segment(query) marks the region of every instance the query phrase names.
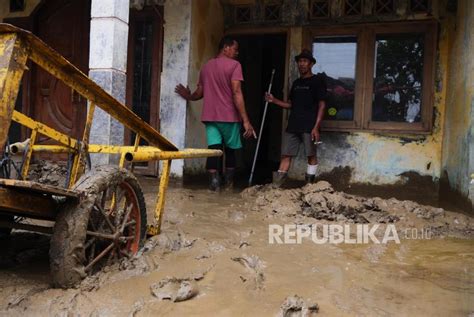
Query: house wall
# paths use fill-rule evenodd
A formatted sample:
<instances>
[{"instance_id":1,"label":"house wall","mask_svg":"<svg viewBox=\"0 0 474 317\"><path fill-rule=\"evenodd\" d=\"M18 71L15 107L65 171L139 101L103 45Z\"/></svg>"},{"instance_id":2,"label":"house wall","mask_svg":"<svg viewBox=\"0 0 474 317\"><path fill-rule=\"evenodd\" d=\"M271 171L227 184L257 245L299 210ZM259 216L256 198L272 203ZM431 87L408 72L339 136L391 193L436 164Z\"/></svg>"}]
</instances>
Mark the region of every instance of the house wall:
<instances>
[{"instance_id":1,"label":"house wall","mask_svg":"<svg viewBox=\"0 0 474 317\"><path fill-rule=\"evenodd\" d=\"M192 8L191 37L189 72L189 86L192 91L196 88L201 67L211 58L217 54L219 41L223 35L224 29L223 9L221 5L220 1L208 0L201 0L199 1L193 1ZM199 148L207 148L206 137L204 126L200 120L202 108L202 100L197 102L188 103L187 109L186 126L186 147ZM190 174L201 173L205 171L205 159L191 159L185 161L185 172Z\"/></svg>"},{"instance_id":2,"label":"house wall","mask_svg":"<svg viewBox=\"0 0 474 317\"><path fill-rule=\"evenodd\" d=\"M470 197L470 204L474 206L474 185L470 183L471 179L470 175L474 173L474 31L474 2L465 0L458 3L457 19L451 23L449 31L452 39L449 51L449 69L447 86L446 113L446 118L442 165L443 179L453 189L464 198Z\"/></svg>"},{"instance_id":3,"label":"house wall","mask_svg":"<svg viewBox=\"0 0 474 317\"><path fill-rule=\"evenodd\" d=\"M448 57L447 52L448 44L447 23L441 23L441 28L437 58L437 77L434 108L435 119L432 133L428 135L374 133L368 132L323 132L321 138L323 144L319 146L318 152L319 162L319 173L330 180L352 184L356 183L376 185L386 185L403 184L420 178L437 183L440 177L441 167L441 159L446 93L446 81ZM293 58L302 47L302 28L291 28L290 62L290 77L293 81L298 75L296 66ZM290 171L290 177L303 179L306 168L306 159L301 150Z\"/></svg>"},{"instance_id":4,"label":"house wall","mask_svg":"<svg viewBox=\"0 0 474 317\"><path fill-rule=\"evenodd\" d=\"M129 0L91 0L90 42L89 61L89 77L101 87L121 103L125 103L128 34L129 28L129 10L130 4ZM95 111L90 133L90 142L93 144L105 144L120 145L124 144L124 125L115 119L108 113L98 107ZM118 164L119 160L119 155L96 154L91 154L92 166L108 164Z\"/></svg>"},{"instance_id":5,"label":"house wall","mask_svg":"<svg viewBox=\"0 0 474 317\"><path fill-rule=\"evenodd\" d=\"M10 12L9 9L9 1L5 0L1 1L0 2L0 21L4 21L2 20L6 18L11 18L26 17L30 15L41 1L42 0L26 0L25 3L25 9L24 11L16 12Z\"/></svg>"},{"instance_id":6,"label":"house wall","mask_svg":"<svg viewBox=\"0 0 474 317\"><path fill-rule=\"evenodd\" d=\"M160 109L160 132L180 149L185 147L186 123L187 110L186 109L186 101L178 96L174 91L175 87L178 83L186 84L189 79L189 72L191 33L191 25L192 3L196 1L186 0L167 0L164 5L164 28L163 51L163 66L161 78ZM179 177L183 175L184 164L183 160L173 160L171 168L171 175Z\"/></svg>"},{"instance_id":7,"label":"house wall","mask_svg":"<svg viewBox=\"0 0 474 317\"><path fill-rule=\"evenodd\" d=\"M439 180L442 175L442 166L449 161L443 158L443 144L445 129L445 119L447 92L451 89L451 94L460 100L461 96L450 88L456 85L448 82L449 61L454 59L449 49L454 21L453 17L436 14L439 24L436 58L436 72L434 96L433 128L430 134L398 134L363 132L324 132L322 136L323 144L319 147L320 174L330 180L347 184L398 185L421 182L432 186L431 195L437 195ZM199 37L199 27L214 31L209 34L217 34L217 25L208 25L209 19L199 16L198 5L193 5L193 26L191 46L190 83L194 84L197 77L198 66L196 57L200 57L197 47L202 42L211 43L212 39ZM195 104L188 111L186 146L200 147L205 146L204 130L197 125L201 108L200 104ZM288 59L290 83L299 75L293 58L303 47L303 31L306 26L292 26L287 27L289 34L289 55ZM306 168L306 159L302 153L293 163L290 174L292 178L303 179ZM188 164L186 170L194 173L204 171L204 163L195 161ZM443 12L438 7L439 1L434 1L434 12ZM203 55L211 56L213 52L212 47ZM459 8L459 12L464 12L465 3ZM240 4L240 1L227 1L231 4ZM471 114L463 113L463 118L469 118ZM447 128L457 120L453 118ZM464 130L471 125L466 124ZM217 6L213 10L220 10ZM452 152L448 148L445 152ZM456 159L452 158L453 165ZM251 28L257 29L258 25ZM243 26L247 29L251 26ZM232 30L236 30L235 25Z\"/></svg>"}]
</instances>

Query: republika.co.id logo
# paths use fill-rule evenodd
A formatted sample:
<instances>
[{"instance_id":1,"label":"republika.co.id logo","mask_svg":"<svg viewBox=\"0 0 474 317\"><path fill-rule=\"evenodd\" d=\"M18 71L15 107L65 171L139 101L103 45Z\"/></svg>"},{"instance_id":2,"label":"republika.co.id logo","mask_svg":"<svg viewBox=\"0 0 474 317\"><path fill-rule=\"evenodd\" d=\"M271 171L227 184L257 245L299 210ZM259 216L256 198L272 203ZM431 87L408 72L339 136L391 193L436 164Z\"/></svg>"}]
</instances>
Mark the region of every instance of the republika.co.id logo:
<instances>
[{"instance_id":1,"label":"republika.co.id logo","mask_svg":"<svg viewBox=\"0 0 474 317\"><path fill-rule=\"evenodd\" d=\"M271 244L301 244L304 239L308 239L317 244L327 244L325 243L338 244L342 243L351 244L366 244L370 243L379 244L385 244L392 242L399 244L400 240L399 234L394 224L389 224L382 228L379 224L358 224L354 225L326 224L299 225L295 224L277 225L279 224L270 224L268 232L268 242ZM411 237L405 236L401 237L408 239ZM429 239L426 234L425 238Z\"/></svg>"}]
</instances>

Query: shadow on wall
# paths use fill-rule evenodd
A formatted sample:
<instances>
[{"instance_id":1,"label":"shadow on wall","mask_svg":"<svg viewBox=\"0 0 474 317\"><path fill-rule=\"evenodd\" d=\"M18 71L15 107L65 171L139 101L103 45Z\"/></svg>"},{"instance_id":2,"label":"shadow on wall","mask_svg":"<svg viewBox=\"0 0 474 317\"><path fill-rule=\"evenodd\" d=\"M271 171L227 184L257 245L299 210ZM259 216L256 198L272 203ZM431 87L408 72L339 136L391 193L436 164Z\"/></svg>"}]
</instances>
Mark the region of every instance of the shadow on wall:
<instances>
[{"instance_id":1,"label":"shadow on wall","mask_svg":"<svg viewBox=\"0 0 474 317\"><path fill-rule=\"evenodd\" d=\"M465 211L470 215L474 215L474 203L467 197L463 195L458 191L453 188L450 183L447 171L445 170L442 175L440 182L440 194L439 194L441 202L446 202L455 206ZM474 192L474 184L470 184L470 192Z\"/></svg>"},{"instance_id":2,"label":"shadow on wall","mask_svg":"<svg viewBox=\"0 0 474 317\"><path fill-rule=\"evenodd\" d=\"M378 197L386 199L393 198L400 200L409 200L417 202L421 204L444 208L449 210L461 212L474 216L473 207L469 200L456 191L453 191L444 177L441 181L433 180L431 176L425 176L421 175L416 172L405 172L398 175L402 178L398 183L391 185L373 185L369 183L351 183L353 168L346 166L338 166L329 172L320 174L316 179L317 182L322 180L330 182L335 190L366 197ZM185 187L190 188L207 188L208 184L208 175L203 173L193 175L185 174L183 181ZM248 174L243 173L234 182L235 191L240 191L247 187ZM304 181L291 179L282 187L286 189L304 186ZM265 183L269 183L272 181L268 179Z\"/></svg>"},{"instance_id":3,"label":"shadow on wall","mask_svg":"<svg viewBox=\"0 0 474 317\"><path fill-rule=\"evenodd\" d=\"M401 200L411 200L423 204L435 206L439 206L443 203L440 201L440 188L438 180L433 180L431 176L423 176L416 172L405 172L398 175L402 178L398 183L390 185L373 185L369 183L351 183L351 178L353 170L350 166L339 166L327 173L323 173L317 177L317 180L324 180L330 182L336 190L343 191L347 193L369 197L380 197L385 199L394 198Z\"/></svg>"}]
</instances>

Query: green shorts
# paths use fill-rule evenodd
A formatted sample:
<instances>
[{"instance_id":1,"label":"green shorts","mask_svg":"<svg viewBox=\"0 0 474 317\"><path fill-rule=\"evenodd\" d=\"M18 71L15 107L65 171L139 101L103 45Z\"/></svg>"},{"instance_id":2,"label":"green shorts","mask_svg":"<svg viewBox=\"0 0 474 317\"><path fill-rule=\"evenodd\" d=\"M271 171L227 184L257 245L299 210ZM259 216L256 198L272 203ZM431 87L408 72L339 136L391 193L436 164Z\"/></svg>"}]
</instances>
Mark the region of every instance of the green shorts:
<instances>
[{"instance_id":1,"label":"green shorts","mask_svg":"<svg viewBox=\"0 0 474 317\"><path fill-rule=\"evenodd\" d=\"M207 141L208 146L219 144L224 144L224 146L233 149L238 149L242 148L242 145L240 137L240 132L241 126L240 122L205 122L206 129Z\"/></svg>"}]
</instances>

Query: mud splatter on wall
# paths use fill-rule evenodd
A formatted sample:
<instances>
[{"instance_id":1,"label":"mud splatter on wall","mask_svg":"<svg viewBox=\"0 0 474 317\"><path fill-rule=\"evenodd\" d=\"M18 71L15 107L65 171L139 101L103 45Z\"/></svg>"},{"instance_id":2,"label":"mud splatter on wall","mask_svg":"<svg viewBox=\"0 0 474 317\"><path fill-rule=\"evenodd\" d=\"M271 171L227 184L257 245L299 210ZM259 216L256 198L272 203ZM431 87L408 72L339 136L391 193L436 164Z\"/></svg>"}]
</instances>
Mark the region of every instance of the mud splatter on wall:
<instances>
[{"instance_id":1,"label":"mud splatter on wall","mask_svg":"<svg viewBox=\"0 0 474 317\"><path fill-rule=\"evenodd\" d=\"M452 37L449 49L449 70L447 86L448 93L446 104L446 119L442 166L442 175L452 188L466 197L471 197L471 202L474 206L474 186L469 184L471 180L470 176L474 171L474 54L474 3L470 1L458 1L457 18L453 21L448 34Z\"/></svg>"},{"instance_id":2,"label":"mud splatter on wall","mask_svg":"<svg viewBox=\"0 0 474 317\"><path fill-rule=\"evenodd\" d=\"M439 48L437 61L440 87L435 94L434 112L436 113L434 125L432 133L428 135L422 135L398 134L394 135L365 132L326 132L321 135L323 143L319 148L319 168L321 173L327 173L339 167L349 167L351 172L350 183L369 183L375 185L403 184L406 180L402 173L410 171L415 172L423 176L430 176L434 182L438 182L441 171L441 153L443 134L446 90L447 51L448 41L447 36L441 36L439 40ZM291 170L290 177L302 179L306 170L306 159L301 150L299 156L294 162ZM291 28L291 54L289 62L294 66L293 57L302 45L300 33L301 28ZM297 73L296 67L290 67L291 79L296 78Z\"/></svg>"},{"instance_id":3,"label":"mud splatter on wall","mask_svg":"<svg viewBox=\"0 0 474 317\"><path fill-rule=\"evenodd\" d=\"M192 90L196 88L200 69L209 59L216 55L218 48L218 44L224 32L223 10L220 1L206 0L193 1L192 10L191 35L191 41L189 71L189 85ZM200 120L202 108L202 101L190 103L187 108L186 129L186 147L207 148L205 131L204 126ZM201 173L205 171L205 159L185 160L185 173Z\"/></svg>"}]
</instances>

